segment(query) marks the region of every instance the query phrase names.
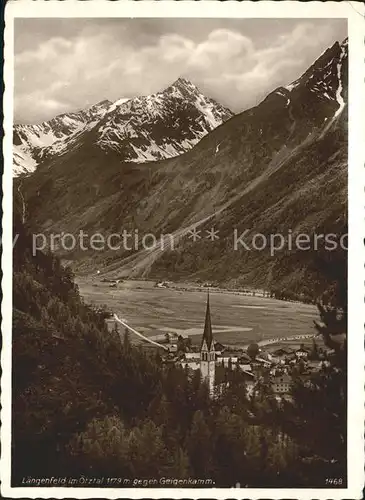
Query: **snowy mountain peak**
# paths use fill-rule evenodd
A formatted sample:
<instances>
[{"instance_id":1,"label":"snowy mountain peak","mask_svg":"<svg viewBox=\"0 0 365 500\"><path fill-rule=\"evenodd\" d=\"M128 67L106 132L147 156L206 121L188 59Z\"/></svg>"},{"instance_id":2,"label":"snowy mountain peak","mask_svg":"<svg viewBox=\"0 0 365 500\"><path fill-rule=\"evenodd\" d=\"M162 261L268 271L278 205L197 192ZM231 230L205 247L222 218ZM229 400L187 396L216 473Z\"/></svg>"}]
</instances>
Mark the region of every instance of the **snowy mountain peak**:
<instances>
[{"instance_id":1,"label":"snowy mountain peak","mask_svg":"<svg viewBox=\"0 0 365 500\"><path fill-rule=\"evenodd\" d=\"M347 51L348 47L348 37L347 37L342 41L341 46L342 47L346 48Z\"/></svg>"},{"instance_id":2,"label":"snowy mountain peak","mask_svg":"<svg viewBox=\"0 0 365 500\"><path fill-rule=\"evenodd\" d=\"M185 78L181 77L174 82L159 94L161 95L167 94L169 95L173 95L177 98L186 99L193 99L199 96L203 95L199 88L194 84L190 81Z\"/></svg>"},{"instance_id":3,"label":"snowy mountain peak","mask_svg":"<svg viewBox=\"0 0 365 500\"><path fill-rule=\"evenodd\" d=\"M324 51L321 55L300 78L296 80L286 87L290 92L299 87L305 87L312 92L322 95L324 99L332 100L336 100L336 95L339 85L339 81L342 77L338 70L337 65L340 64L342 65L347 63L347 57L348 51L347 38L342 43L336 42L331 47Z\"/></svg>"},{"instance_id":4,"label":"snowy mountain peak","mask_svg":"<svg viewBox=\"0 0 365 500\"><path fill-rule=\"evenodd\" d=\"M172 85L174 85L186 87L192 87L196 88L196 86L189 80L183 77L179 77Z\"/></svg>"},{"instance_id":5,"label":"snowy mountain peak","mask_svg":"<svg viewBox=\"0 0 365 500\"><path fill-rule=\"evenodd\" d=\"M291 109L313 100L313 105L317 110L318 123L324 127L324 132L337 123L337 119L345 108L347 100L348 66L347 68L348 52L348 41L346 38L342 43L336 42L329 48L323 52L320 56L308 69L302 76L281 90L281 92L287 101L287 105L291 104ZM280 88L275 93L280 94Z\"/></svg>"},{"instance_id":6,"label":"snowy mountain peak","mask_svg":"<svg viewBox=\"0 0 365 500\"><path fill-rule=\"evenodd\" d=\"M303 134L311 135L318 133L321 138L331 128L342 128L346 123L347 83L348 79L347 56L347 45L346 40L341 44L337 42L323 52L317 60L296 80L285 87L279 87L269 94L259 106L266 111L270 107L277 110L281 109L284 115L288 116L289 120L288 127L291 136L300 127ZM306 121L302 121L305 116Z\"/></svg>"},{"instance_id":7,"label":"snowy mountain peak","mask_svg":"<svg viewBox=\"0 0 365 500\"><path fill-rule=\"evenodd\" d=\"M139 162L152 161L179 155L190 149L205 135L231 117L233 113L213 100L204 96L194 84L184 78L180 78L163 90L152 95L129 98L121 98L114 102L104 100L82 111L60 115L40 125L15 125L14 130L14 175L33 171L39 163L57 155L63 154L81 145L89 133L93 135L92 145L104 151L113 151L119 154L123 161Z\"/></svg>"},{"instance_id":8,"label":"snowy mountain peak","mask_svg":"<svg viewBox=\"0 0 365 500\"><path fill-rule=\"evenodd\" d=\"M183 92L195 93L199 93L200 92L196 85L195 85L190 81L185 78L181 77L171 84L172 85L165 90L167 90L170 88L174 88L178 89Z\"/></svg>"},{"instance_id":9,"label":"snowy mountain peak","mask_svg":"<svg viewBox=\"0 0 365 500\"><path fill-rule=\"evenodd\" d=\"M232 112L218 103L200 93L199 89L192 83L184 78L180 78L163 90L154 94L127 99L121 99L111 106L107 114L93 131L97 138L97 144L103 151L112 150L120 154L125 161L136 162L154 161L179 155L190 149L205 135L228 119L233 116Z\"/></svg>"}]
</instances>

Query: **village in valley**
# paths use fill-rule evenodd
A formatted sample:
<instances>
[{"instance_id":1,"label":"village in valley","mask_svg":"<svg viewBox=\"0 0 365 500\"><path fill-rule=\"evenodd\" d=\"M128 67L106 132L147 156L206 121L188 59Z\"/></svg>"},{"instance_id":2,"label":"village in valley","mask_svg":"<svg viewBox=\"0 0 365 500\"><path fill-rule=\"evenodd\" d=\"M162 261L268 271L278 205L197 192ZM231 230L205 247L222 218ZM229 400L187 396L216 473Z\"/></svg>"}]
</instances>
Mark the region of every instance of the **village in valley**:
<instances>
[{"instance_id":1,"label":"village in valley","mask_svg":"<svg viewBox=\"0 0 365 500\"><path fill-rule=\"evenodd\" d=\"M124 9L110 11L82 8L52 15L36 8L45 3L22 0L7 9L7 102L4 125L6 139L6 198L3 272L5 297L3 376L2 476L1 493L34 497L95 497L107 497L160 498L259 498L264 488L268 498L335 498L360 498L354 488L361 449L361 399L362 347L353 316L361 309L353 289L363 280L356 270L349 212L359 214L360 185L348 163L362 157L352 153L362 124L347 98L353 87L360 90L361 77L347 70L361 64L361 37L353 35L360 15L355 8L335 9L335 3L308 8L290 1L291 15L276 8L264 14L251 3L231 2L228 9L216 2L170 4L155 15L133 1ZM36 10L24 15L23 2ZM99 489L86 494L86 486Z\"/></svg>"},{"instance_id":2,"label":"village in valley","mask_svg":"<svg viewBox=\"0 0 365 500\"><path fill-rule=\"evenodd\" d=\"M155 350L160 347L159 351L162 355L162 362L166 365L174 364L181 367L191 376L199 369L202 380L207 383L211 397L218 396L227 385L227 372L238 371L245 382L247 398L253 398L259 391L262 384L266 385L278 401L284 400L291 400L291 389L295 379L299 379L306 384L316 372L326 370L330 365L329 359L332 353L324 344L321 336L311 333L304 335L289 335L279 338L271 338L250 343L242 347L222 344L214 339L214 326L211 319L211 299L208 291L207 296L204 328L198 342L182 332L166 332L152 337L146 338L142 345L144 350ZM257 291L256 296L266 297L262 291ZM123 323L127 331L137 332Z\"/></svg>"}]
</instances>

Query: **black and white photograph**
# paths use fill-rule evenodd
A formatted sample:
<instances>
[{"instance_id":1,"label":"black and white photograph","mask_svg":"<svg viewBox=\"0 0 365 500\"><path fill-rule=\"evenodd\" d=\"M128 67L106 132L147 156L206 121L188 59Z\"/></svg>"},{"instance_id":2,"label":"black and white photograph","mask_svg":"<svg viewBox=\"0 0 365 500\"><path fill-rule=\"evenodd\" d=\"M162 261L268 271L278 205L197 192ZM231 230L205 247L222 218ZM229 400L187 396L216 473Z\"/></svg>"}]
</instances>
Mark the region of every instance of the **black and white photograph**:
<instances>
[{"instance_id":1,"label":"black and white photograph","mask_svg":"<svg viewBox=\"0 0 365 500\"><path fill-rule=\"evenodd\" d=\"M110 490L133 498L203 498L240 498L259 489L269 498L280 498L283 490L297 498L341 498L348 492L361 499L363 459L363 415L353 419L355 409L363 406L363 318L349 319L357 304L363 304L363 289L350 304L349 268L355 264L353 237L354 220L363 221L363 199L357 214L353 210L362 179L349 164L362 159L351 151L351 133L364 124L352 115L358 94L351 93L350 57L364 61L351 31L363 7L324 2L318 17L303 5L304 16L278 17L226 16L221 2L197 2L206 15L183 16L182 1L176 16L145 16L140 2L137 16L107 15L88 17L88 2L81 2L82 15L69 15L66 2L61 2L65 15L23 15L20 7L12 20L12 105L9 158L5 165L11 190L3 188L12 243L2 250L4 279L11 274L8 308L2 303L8 321L9 364L3 360L3 371L9 365L9 424L6 433L10 491L47 498L62 490L62 497L108 496ZM221 17L209 17L215 3L220 3ZM363 275L363 262L358 258L359 278ZM332 16L336 6L344 15ZM352 226L349 238L349 210Z\"/></svg>"}]
</instances>

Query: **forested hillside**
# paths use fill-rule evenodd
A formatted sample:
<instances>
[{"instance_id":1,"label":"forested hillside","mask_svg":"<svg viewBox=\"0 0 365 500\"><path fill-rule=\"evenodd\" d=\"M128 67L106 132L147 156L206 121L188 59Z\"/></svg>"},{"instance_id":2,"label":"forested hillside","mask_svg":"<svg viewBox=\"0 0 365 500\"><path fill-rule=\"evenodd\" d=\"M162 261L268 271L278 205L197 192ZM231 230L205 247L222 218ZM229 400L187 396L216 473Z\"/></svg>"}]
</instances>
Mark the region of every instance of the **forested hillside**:
<instances>
[{"instance_id":1,"label":"forested hillside","mask_svg":"<svg viewBox=\"0 0 365 500\"><path fill-rule=\"evenodd\" d=\"M238 482L242 486L323 486L327 475L345 477L345 418L346 413L343 364L317 376L310 386L305 386L298 380L293 388L294 402L283 408L278 404L268 384L260 384L258 395L251 400L246 397L245 383L240 372L231 368L221 375L226 387L217 399L211 401L205 384L201 383L199 370L191 377L178 366L163 364L158 352L148 355L130 344L128 334L106 328L107 311L90 308L80 297L70 270L61 266L56 256L39 252L33 258L28 231L22 223L16 200L14 230L19 236L14 252L13 365L13 431L12 435L13 485L20 485L24 477L71 476L141 478L174 478L211 479L215 486L233 486ZM322 314L325 324L323 334L332 331L334 323Z\"/></svg>"}]
</instances>

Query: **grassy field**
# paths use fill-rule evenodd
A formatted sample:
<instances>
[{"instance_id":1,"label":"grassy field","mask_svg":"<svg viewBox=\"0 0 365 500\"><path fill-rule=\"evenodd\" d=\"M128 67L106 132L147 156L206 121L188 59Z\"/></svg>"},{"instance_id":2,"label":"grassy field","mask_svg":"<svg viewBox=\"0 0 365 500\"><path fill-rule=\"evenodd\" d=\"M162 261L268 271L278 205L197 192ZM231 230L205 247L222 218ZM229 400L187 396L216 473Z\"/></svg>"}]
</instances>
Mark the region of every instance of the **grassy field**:
<instances>
[{"instance_id":1,"label":"grassy field","mask_svg":"<svg viewBox=\"0 0 365 500\"><path fill-rule=\"evenodd\" d=\"M152 336L167 332L183 333L191 336L194 343L200 342L204 324L207 291L183 290L169 288L156 288L152 282L144 281L127 281L118 285L118 288L111 288L108 283L92 280L78 279L78 283L81 293L87 302L97 305L105 304L110 310L137 330L148 336ZM259 297L249 297L228 292L211 290L210 299L212 326L215 339L227 345L241 346L251 341L256 341L271 337L280 337L314 333L313 320L318 318L316 306L294 303Z\"/></svg>"}]
</instances>

